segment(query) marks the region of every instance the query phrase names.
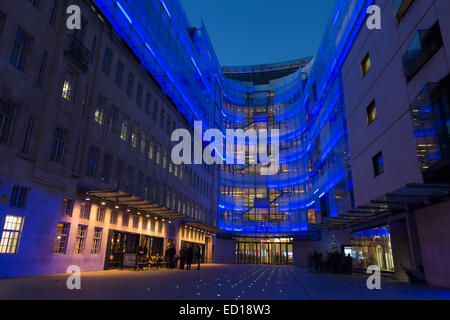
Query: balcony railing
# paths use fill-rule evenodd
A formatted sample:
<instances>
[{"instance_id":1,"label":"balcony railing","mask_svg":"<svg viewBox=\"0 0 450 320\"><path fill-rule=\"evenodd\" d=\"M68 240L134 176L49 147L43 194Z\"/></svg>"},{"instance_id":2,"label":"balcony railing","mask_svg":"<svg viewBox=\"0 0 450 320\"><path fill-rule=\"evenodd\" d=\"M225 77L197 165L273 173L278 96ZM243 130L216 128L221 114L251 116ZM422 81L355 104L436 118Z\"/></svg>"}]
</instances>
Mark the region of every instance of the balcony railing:
<instances>
[{"instance_id":1,"label":"balcony railing","mask_svg":"<svg viewBox=\"0 0 450 320\"><path fill-rule=\"evenodd\" d=\"M91 53L83 44L78 38L73 35L69 35L68 38L69 38L67 52L85 68L87 69L91 60Z\"/></svg>"}]
</instances>

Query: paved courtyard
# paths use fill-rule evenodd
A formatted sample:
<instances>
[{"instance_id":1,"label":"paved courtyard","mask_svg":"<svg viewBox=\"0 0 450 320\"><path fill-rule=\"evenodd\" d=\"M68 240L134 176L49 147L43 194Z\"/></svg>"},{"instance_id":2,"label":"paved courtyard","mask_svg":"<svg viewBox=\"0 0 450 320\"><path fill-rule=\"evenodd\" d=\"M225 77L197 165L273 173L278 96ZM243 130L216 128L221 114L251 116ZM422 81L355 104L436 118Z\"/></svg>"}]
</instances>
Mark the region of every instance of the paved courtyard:
<instances>
[{"instance_id":1,"label":"paved courtyard","mask_svg":"<svg viewBox=\"0 0 450 320\"><path fill-rule=\"evenodd\" d=\"M354 275L314 274L305 269L289 266L235 265L204 265L201 270L182 271L178 270L124 271L118 270L81 273L81 290L68 290L66 286L67 275L63 274L7 279L0 279L0 299L127 299L204 300L218 299L235 300L258 300L337 299L450 299L450 289L445 289L414 285L404 282L382 278L382 290L368 290L366 286L366 277L362 275Z\"/></svg>"}]
</instances>

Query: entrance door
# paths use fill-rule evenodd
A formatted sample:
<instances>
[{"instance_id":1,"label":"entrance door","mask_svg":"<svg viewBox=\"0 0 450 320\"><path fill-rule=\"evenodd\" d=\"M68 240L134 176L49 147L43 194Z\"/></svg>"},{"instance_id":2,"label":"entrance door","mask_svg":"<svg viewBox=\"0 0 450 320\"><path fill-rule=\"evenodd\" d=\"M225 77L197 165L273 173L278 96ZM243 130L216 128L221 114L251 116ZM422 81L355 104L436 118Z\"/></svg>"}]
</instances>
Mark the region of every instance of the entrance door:
<instances>
[{"instance_id":1,"label":"entrance door","mask_svg":"<svg viewBox=\"0 0 450 320\"><path fill-rule=\"evenodd\" d=\"M236 249L237 258L236 259L237 263L242 264L267 264L280 265L293 264L292 242L258 241L243 241L241 242L237 242Z\"/></svg>"}]
</instances>

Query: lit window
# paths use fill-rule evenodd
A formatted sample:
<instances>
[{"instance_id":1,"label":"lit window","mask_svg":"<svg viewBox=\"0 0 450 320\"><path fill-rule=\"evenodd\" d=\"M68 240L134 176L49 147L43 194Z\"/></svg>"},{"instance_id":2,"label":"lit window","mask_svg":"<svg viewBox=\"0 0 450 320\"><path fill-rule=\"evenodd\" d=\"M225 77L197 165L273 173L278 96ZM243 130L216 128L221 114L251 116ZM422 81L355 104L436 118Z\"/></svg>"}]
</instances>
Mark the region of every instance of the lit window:
<instances>
[{"instance_id":1,"label":"lit window","mask_svg":"<svg viewBox=\"0 0 450 320\"><path fill-rule=\"evenodd\" d=\"M66 253L67 243L70 225L70 223L66 223L62 222L58 223L56 235L55 245L53 251L54 253L59 254L64 254Z\"/></svg>"},{"instance_id":2,"label":"lit window","mask_svg":"<svg viewBox=\"0 0 450 320\"><path fill-rule=\"evenodd\" d=\"M166 149L164 149L163 165L163 168L167 168L168 156L168 150Z\"/></svg>"},{"instance_id":3,"label":"lit window","mask_svg":"<svg viewBox=\"0 0 450 320\"><path fill-rule=\"evenodd\" d=\"M85 245L87 233L87 229L88 227L84 225L78 225L77 233L76 235L75 248L74 253L77 254L83 254L84 252Z\"/></svg>"},{"instance_id":4,"label":"lit window","mask_svg":"<svg viewBox=\"0 0 450 320\"><path fill-rule=\"evenodd\" d=\"M137 148L138 142L138 133L139 129L137 124L134 124L132 128L131 137L131 144L133 148Z\"/></svg>"},{"instance_id":5,"label":"lit window","mask_svg":"<svg viewBox=\"0 0 450 320\"><path fill-rule=\"evenodd\" d=\"M362 77L363 77L367 74L371 67L371 62L370 57L368 52L365 57L363 59L361 63L361 67Z\"/></svg>"},{"instance_id":6,"label":"lit window","mask_svg":"<svg viewBox=\"0 0 450 320\"><path fill-rule=\"evenodd\" d=\"M13 254L17 253L19 243L22 230L23 222L23 217L21 217L6 215L5 222L0 243L0 254Z\"/></svg>"},{"instance_id":7,"label":"lit window","mask_svg":"<svg viewBox=\"0 0 450 320\"><path fill-rule=\"evenodd\" d=\"M66 101L73 102L74 100L75 91L76 85L76 77L77 79L76 73L71 70L72 69L68 69L66 73L63 85L62 92L62 98L66 100Z\"/></svg>"},{"instance_id":8,"label":"lit window","mask_svg":"<svg viewBox=\"0 0 450 320\"><path fill-rule=\"evenodd\" d=\"M158 143L157 146L156 158L156 162L157 164L161 164L161 157L162 149L162 145Z\"/></svg>"},{"instance_id":9,"label":"lit window","mask_svg":"<svg viewBox=\"0 0 450 320\"><path fill-rule=\"evenodd\" d=\"M91 250L91 254L98 254L100 253L101 245L102 240L103 228L99 228L97 226L94 230L93 242Z\"/></svg>"},{"instance_id":10,"label":"lit window","mask_svg":"<svg viewBox=\"0 0 450 320\"><path fill-rule=\"evenodd\" d=\"M95 109L94 116L94 121L101 125L105 124L104 123L104 104L105 98L104 98L101 96L98 97L98 102Z\"/></svg>"},{"instance_id":11,"label":"lit window","mask_svg":"<svg viewBox=\"0 0 450 320\"><path fill-rule=\"evenodd\" d=\"M375 120L377 116L377 112L375 100L373 100L366 109L366 113L367 121L368 125L369 125Z\"/></svg>"},{"instance_id":12,"label":"lit window","mask_svg":"<svg viewBox=\"0 0 450 320\"><path fill-rule=\"evenodd\" d=\"M128 137L128 126L129 120L127 116L124 116L122 120L121 133L121 138L123 141L127 141Z\"/></svg>"},{"instance_id":13,"label":"lit window","mask_svg":"<svg viewBox=\"0 0 450 320\"><path fill-rule=\"evenodd\" d=\"M383 159L382 152L377 153L372 159L373 164L374 174L375 177L381 175L383 172L384 174L384 164Z\"/></svg>"},{"instance_id":14,"label":"lit window","mask_svg":"<svg viewBox=\"0 0 450 320\"><path fill-rule=\"evenodd\" d=\"M148 157L153 160L154 158L154 142L152 138L150 138L149 145Z\"/></svg>"}]
</instances>

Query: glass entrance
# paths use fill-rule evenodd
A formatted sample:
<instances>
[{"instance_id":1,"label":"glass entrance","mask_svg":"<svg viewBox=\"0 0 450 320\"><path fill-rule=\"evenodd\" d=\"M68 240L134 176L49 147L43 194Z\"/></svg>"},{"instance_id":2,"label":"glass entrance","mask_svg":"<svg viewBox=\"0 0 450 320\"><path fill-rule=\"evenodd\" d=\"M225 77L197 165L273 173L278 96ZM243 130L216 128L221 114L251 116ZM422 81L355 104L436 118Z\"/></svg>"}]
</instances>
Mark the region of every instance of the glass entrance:
<instances>
[{"instance_id":1,"label":"glass entrance","mask_svg":"<svg viewBox=\"0 0 450 320\"><path fill-rule=\"evenodd\" d=\"M248 238L238 238L236 245L236 262L239 264L261 264L284 265L293 263L292 238L272 238L268 239Z\"/></svg>"}]
</instances>

